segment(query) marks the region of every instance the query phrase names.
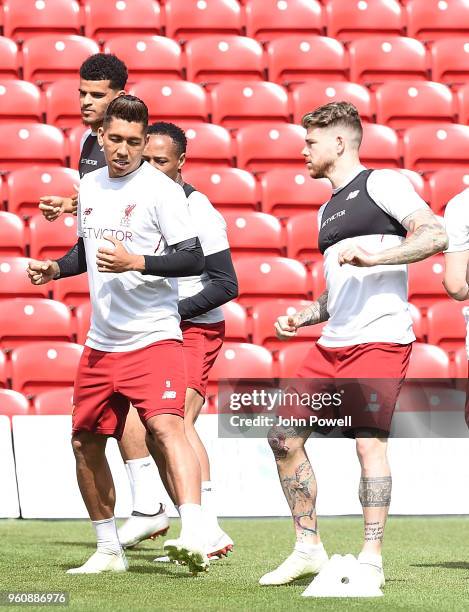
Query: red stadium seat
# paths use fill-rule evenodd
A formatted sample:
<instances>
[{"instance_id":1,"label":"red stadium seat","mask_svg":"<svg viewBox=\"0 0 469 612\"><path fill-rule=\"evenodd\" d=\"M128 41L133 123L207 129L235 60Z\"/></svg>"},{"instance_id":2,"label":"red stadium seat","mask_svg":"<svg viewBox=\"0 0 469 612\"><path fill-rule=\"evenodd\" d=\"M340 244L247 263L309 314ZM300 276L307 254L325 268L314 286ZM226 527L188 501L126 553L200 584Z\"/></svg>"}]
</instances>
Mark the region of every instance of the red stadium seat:
<instances>
[{"instance_id":1,"label":"red stadium seat","mask_svg":"<svg viewBox=\"0 0 469 612\"><path fill-rule=\"evenodd\" d=\"M183 172L184 180L196 187L200 192L204 193L215 207L223 212L230 210L240 212L258 209L257 208L256 183L254 177L249 172L235 168L215 168L191 167Z\"/></svg>"},{"instance_id":2,"label":"red stadium seat","mask_svg":"<svg viewBox=\"0 0 469 612\"><path fill-rule=\"evenodd\" d=\"M0 301L15 297L49 297L49 291L51 287L48 285L33 285L30 281L26 271L30 260L23 257L8 257L0 256Z\"/></svg>"},{"instance_id":3,"label":"red stadium seat","mask_svg":"<svg viewBox=\"0 0 469 612\"><path fill-rule=\"evenodd\" d=\"M196 164L191 166L183 171L185 182L190 184L206 196L217 209L242 211L258 209L255 180L252 174L246 171L236 168L214 167Z\"/></svg>"},{"instance_id":4,"label":"red stadium seat","mask_svg":"<svg viewBox=\"0 0 469 612\"><path fill-rule=\"evenodd\" d=\"M270 170L261 176L262 195L262 210L267 213L274 214L278 216L289 216L299 213L310 211L312 207L318 208L330 199L332 192L329 181L312 179L305 170L283 168Z\"/></svg>"},{"instance_id":5,"label":"red stadium seat","mask_svg":"<svg viewBox=\"0 0 469 612\"><path fill-rule=\"evenodd\" d=\"M318 232L317 211L296 215L288 220L286 227L287 243L287 254L290 258L305 261L317 260L321 258L318 245Z\"/></svg>"},{"instance_id":6,"label":"red stadium seat","mask_svg":"<svg viewBox=\"0 0 469 612\"><path fill-rule=\"evenodd\" d=\"M267 49L267 65L270 80L281 83L288 81L324 80L328 81L348 80L348 69L344 47L336 39L319 36L310 36L290 35L269 42Z\"/></svg>"},{"instance_id":7,"label":"red stadium seat","mask_svg":"<svg viewBox=\"0 0 469 612\"><path fill-rule=\"evenodd\" d=\"M224 217L227 224L227 228L228 238L232 254L236 262L241 256L260 255L284 255L281 224L276 217L264 213L251 211L247 212L231 211L233 212L224 212Z\"/></svg>"},{"instance_id":8,"label":"red stadium seat","mask_svg":"<svg viewBox=\"0 0 469 612\"><path fill-rule=\"evenodd\" d=\"M397 0L376 0L368 1L362 0L353 2L341 0L328 0L326 7L328 35L334 38L347 41L360 36L380 34L384 35L401 34L403 25L401 7Z\"/></svg>"},{"instance_id":9,"label":"red stadium seat","mask_svg":"<svg viewBox=\"0 0 469 612\"><path fill-rule=\"evenodd\" d=\"M410 38L395 36L388 36L384 37L369 37L355 40L349 45L350 65L350 76L352 81L359 82L381 82L389 80L401 79L426 80L427 76L426 54L425 47L418 41Z\"/></svg>"},{"instance_id":10,"label":"red stadium seat","mask_svg":"<svg viewBox=\"0 0 469 612\"><path fill-rule=\"evenodd\" d=\"M406 8L407 12L407 27L409 36L425 41L438 39L453 34L469 34L469 5L467 0L410 0L407 4Z\"/></svg>"},{"instance_id":11,"label":"red stadium seat","mask_svg":"<svg viewBox=\"0 0 469 612\"><path fill-rule=\"evenodd\" d=\"M458 349L455 355L455 377L467 380L469 377L468 360L467 351L466 347L462 347Z\"/></svg>"},{"instance_id":12,"label":"red stadium seat","mask_svg":"<svg viewBox=\"0 0 469 612\"><path fill-rule=\"evenodd\" d=\"M240 342L246 342L248 339L248 330L247 315L243 306L236 302L232 301L222 305L223 312L225 319L225 341Z\"/></svg>"},{"instance_id":13,"label":"red stadium seat","mask_svg":"<svg viewBox=\"0 0 469 612\"><path fill-rule=\"evenodd\" d=\"M186 120L207 121L208 112L207 97L205 91L201 86L194 83L183 81L164 81L149 80L136 83L131 89L132 94L144 100L148 107L151 121L175 121Z\"/></svg>"},{"instance_id":14,"label":"red stadium seat","mask_svg":"<svg viewBox=\"0 0 469 612\"><path fill-rule=\"evenodd\" d=\"M413 326L413 330L415 335L418 342L424 342L424 329L423 318L421 313L418 307L411 303L409 303L409 308L412 318Z\"/></svg>"},{"instance_id":15,"label":"red stadium seat","mask_svg":"<svg viewBox=\"0 0 469 612\"><path fill-rule=\"evenodd\" d=\"M23 415L28 415L32 412L27 398L19 392L7 389L0 389L0 416L7 416L11 418L14 416Z\"/></svg>"},{"instance_id":16,"label":"red stadium seat","mask_svg":"<svg viewBox=\"0 0 469 612\"><path fill-rule=\"evenodd\" d=\"M68 133L67 131L67 140L66 145L67 153L70 158L70 167L77 170L78 166L80 157L80 145L83 134L88 130L84 125L73 127Z\"/></svg>"},{"instance_id":17,"label":"red stadium seat","mask_svg":"<svg viewBox=\"0 0 469 612\"><path fill-rule=\"evenodd\" d=\"M73 408L73 386L39 392L34 398L33 403L34 410L37 415L71 415Z\"/></svg>"},{"instance_id":18,"label":"red stadium seat","mask_svg":"<svg viewBox=\"0 0 469 612\"><path fill-rule=\"evenodd\" d=\"M326 284L324 274L323 261L316 261L311 267L311 277L310 281L312 286L313 299L316 300L326 289Z\"/></svg>"},{"instance_id":19,"label":"red stadium seat","mask_svg":"<svg viewBox=\"0 0 469 612\"><path fill-rule=\"evenodd\" d=\"M78 87L77 79L64 79L53 83L47 88L45 95L47 122L61 128L61 129L74 127L78 125L82 125Z\"/></svg>"},{"instance_id":20,"label":"red stadium seat","mask_svg":"<svg viewBox=\"0 0 469 612\"><path fill-rule=\"evenodd\" d=\"M30 394L34 394L47 389L61 387L69 387L73 385L76 375L78 363L83 349L80 345L69 342L49 342L31 343L27 345L18 347L11 352L12 387L19 392Z\"/></svg>"},{"instance_id":21,"label":"red stadium seat","mask_svg":"<svg viewBox=\"0 0 469 612\"><path fill-rule=\"evenodd\" d=\"M322 105L336 101L347 101L353 103L357 108L360 114L362 121L373 121L373 113L371 97L368 89L361 85L355 83L343 82L324 82L306 83L300 85L295 88L291 94L291 98L293 106L294 123L301 123L302 117L307 113Z\"/></svg>"},{"instance_id":22,"label":"red stadium seat","mask_svg":"<svg viewBox=\"0 0 469 612\"><path fill-rule=\"evenodd\" d=\"M181 48L174 40L161 36L141 35L129 34L109 39L105 45L104 52L114 54L125 62L128 70L130 81L136 81L142 78L163 78L182 79L182 69Z\"/></svg>"},{"instance_id":23,"label":"red stadium seat","mask_svg":"<svg viewBox=\"0 0 469 612\"><path fill-rule=\"evenodd\" d=\"M0 170L12 170L19 167L35 165L51 166L65 165L65 145L63 133L57 128L49 125L31 123L0 125Z\"/></svg>"},{"instance_id":24,"label":"red stadium seat","mask_svg":"<svg viewBox=\"0 0 469 612\"><path fill-rule=\"evenodd\" d=\"M455 353L465 343L466 335L466 328L465 313L469 314L468 307L463 303L447 299L449 300L439 302L430 306L427 311L428 331L428 342L443 348L448 354Z\"/></svg>"},{"instance_id":25,"label":"red stadium seat","mask_svg":"<svg viewBox=\"0 0 469 612\"><path fill-rule=\"evenodd\" d=\"M189 39L202 34L240 34L242 29L241 14L241 9L237 0L165 0L166 28L166 35L175 39Z\"/></svg>"},{"instance_id":26,"label":"red stadium seat","mask_svg":"<svg viewBox=\"0 0 469 612\"><path fill-rule=\"evenodd\" d=\"M3 388L7 387L8 383L7 382L7 378L6 359L4 353L0 351L0 389Z\"/></svg>"},{"instance_id":27,"label":"red stadium seat","mask_svg":"<svg viewBox=\"0 0 469 612\"><path fill-rule=\"evenodd\" d=\"M306 270L302 264L298 261L282 257L266 256L255 256L237 261L235 267L239 285L239 297L238 301L242 304L249 305L274 298L294 298L305 299L307 295L307 279Z\"/></svg>"},{"instance_id":28,"label":"red stadium seat","mask_svg":"<svg viewBox=\"0 0 469 612\"><path fill-rule=\"evenodd\" d=\"M239 127L253 123L283 121L287 122L289 118L288 97L285 89L276 84L268 82L255 82L242 86L235 81L221 83L214 87L211 93L212 99L212 114L214 122L231 127Z\"/></svg>"},{"instance_id":29,"label":"red stadium seat","mask_svg":"<svg viewBox=\"0 0 469 612\"><path fill-rule=\"evenodd\" d=\"M363 141L360 150L360 158L363 164L375 168L399 167L400 163L400 156L398 138L393 129L383 125L366 123L363 126Z\"/></svg>"},{"instance_id":30,"label":"red stadium seat","mask_svg":"<svg viewBox=\"0 0 469 612\"><path fill-rule=\"evenodd\" d=\"M33 259L56 259L64 255L77 242L77 228L76 217L69 215L63 215L53 223L46 220L42 214L36 214L30 221L30 254Z\"/></svg>"},{"instance_id":31,"label":"red stadium seat","mask_svg":"<svg viewBox=\"0 0 469 612\"><path fill-rule=\"evenodd\" d=\"M299 34L308 35L321 34L323 30L322 12L320 3L316 0L296 0L292 2L273 0L246 0L246 20L247 34L260 40L270 40L277 37L290 34Z\"/></svg>"},{"instance_id":32,"label":"red stadium seat","mask_svg":"<svg viewBox=\"0 0 469 612\"><path fill-rule=\"evenodd\" d=\"M429 258L409 265L408 270L409 300L418 307L425 314L429 307L436 301L447 300L447 295L442 283L444 270L444 263L442 255L436 255Z\"/></svg>"},{"instance_id":33,"label":"red stadium seat","mask_svg":"<svg viewBox=\"0 0 469 612\"><path fill-rule=\"evenodd\" d=\"M404 169L398 169L398 172L405 175L411 182L415 190L419 195L423 199L429 203L429 199L427 195L427 191L426 184L421 174L414 171L403 168Z\"/></svg>"},{"instance_id":34,"label":"red stadium seat","mask_svg":"<svg viewBox=\"0 0 469 612\"><path fill-rule=\"evenodd\" d=\"M99 48L96 42L84 37L72 35L58 35L50 34L29 38L22 47L23 55L24 78L29 81L42 81L49 82L64 78L77 77L79 69L84 60L91 55L99 52Z\"/></svg>"},{"instance_id":35,"label":"red stadium seat","mask_svg":"<svg viewBox=\"0 0 469 612\"><path fill-rule=\"evenodd\" d=\"M212 395L216 392L217 384L220 379L244 379L248 378L267 379L271 378L273 374L272 367L272 357L269 351L263 347L247 343L239 343L225 342L212 369L209 371L209 377L208 396Z\"/></svg>"},{"instance_id":36,"label":"red stadium seat","mask_svg":"<svg viewBox=\"0 0 469 612\"><path fill-rule=\"evenodd\" d=\"M4 14L4 34L10 38L21 39L43 33L62 33L79 34L81 26L80 11L79 3L74 0L47 0L42 2L35 0L5 0L3 4Z\"/></svg>"},{"instance_id":37,"label":"red stadium seat","mask_svg":"<svg viewBox=\"0 0 469 612\"><path fill-rule=\"evenodd\" d=\"M77 342L80 344L85 344L88 333L90 326L91 308L91 304L89 300L81 303L77 306L75 310L76 322L76 328Z\"/></svg>"},{"instance_id":38,"label":"red stadium seat","mask_svg":"<svg viewBox=\"0 0 469 612\"><path fill-rule=\"evenodd\" d=\"M281 378L292 378L296 377L299 369L312 347L312 342L304 341L300 343L292 343L279 350L278 357L278 373Z\"/></svg>"},{"instance_id":39,"label":"red stadium seat","mask_svg":"<svg viewBox=\"0 0 469 612\"><path fill-rule=\"evenodd\" d=\"M5 349L11 349L32 341L49 341L53 340L68 341L72 339L71 317L69 309L63 304L52 300L35 298L29 299L24 297L0 301L0 348Z\"/></svg>"},{"instance_id":40,"label":"red stadium seat","mask_svg":"<svg viewBox=\"0 0 469 612\"><path fill-rule=\"evenodd\" d=\"M433 80L448 83L460 83L469 81L469 43L467 37L452 37L436 41L431 45L431 58L432 74Z\"/></svg>"},{"instance_id":41,"label":"red stadium seat","mask_svg":"<svg viewBox=\"0 0 469 612\"><path fill-rule=\"evenodd\" d=\"M53 291L54 299L63 302L68 305L77 307L85 302L89 302L90 298L88 280L88 275L85 273L77 276L60 279L53 284Z\"/></svg>"},{"instance_id":42,"label":"red stadium seat","mask_svg":"<svg viewBox=\"0 0 469 612\"><path fill-rule=\"evenodd\" d=\"M6 37L0 36L0 76L2 79L9 78L18 79L18 50L15 42Z\"/></svg>"},{"instance_id":43,"label":"red stadium seat","mask_svg":"<svg viewBox=\"0 0 469 612\"><path fill-rule=\"evenodd\" d=\"M427 171L447 167L462 167L469 170L467 151L469 147L469 127L465 125L453 124L443 124L439 125L425 125L415 126L407 129L403 139L405 167Z\"/></svg>"},{"instance_id":44,"label":"red stadium seat","mask_svg":"<svg viewBox=\"0 0 469 612\"><path fill-rule=\"evenodd\" d=\"M407 379L439 378L446 379L450 377L450 365L448 355L439 347L428 344L415 342L413 345L410 361L406 376Z\"/></svg>"},{"instance_id":45,"label":"red stadium seat","mask_svg":"<svg viewBox=\"0 0 469 612\"><path fill-rule=\"evenodd\" d=\"M25 248L25 230L23 221L16 215L10 212L0 211L0 253L2 257L7 256L23 256Z\"/></svg>"},{"instance_id":46,"label":"red stadium seat","mask_svg":"<svg viewBox=\"0 0 469 612\"><path fill-rule=\"evenodd\" d=\"M246 169L260 171L281 167L305 167L301 153L304 146L305 129L297 125L287 124L260 124L240 128L236 134L237 150L237 165Z\"/></svg>"},{"instance_id":47,"label":"red stadium seat","mask_svg":"<svg viewBox=\"0 0 469 612\"><path fill-rule=\"evenodd\" d=\"M159 34L161 30L160 9L159 3L153 0L115 0L104 2L100 0L85 0L85 34L91 38L100 39L107 39L111 34L128 32L137 35L141 33L154 34Z\"/></svg>"},{"instance_id":48,"label":"red stadium seat","mask_svg":"<svg viewBox=\"0 0 469 612\"><path fill-rule=\"evenodd\" d=\"M250 38L232 35L207 35L188 42L185 46L185 52L187 64L187 79L193 81L221 82L226 78L240 80L263 80L264 76L263 50L261 45L256 41Z\"/></svg>"},{"instance_id":49,"label":"red stadium seat","mask_svg":"<svg viewBox=\"0 0 469 612\"><path fill-rule=\"evenodd\" d=\"M439 122L446 121L450 122L454 120L453 97L450 89L441 83L429 82L399 82L393 81L382 85L376 92L377 121L397 129L403 129L419 123Z\"/></svg>"},{"instance_id":50,"label":"red stadium seat","mask_svg":"<svg viewBox=\"0 0 469 612\"><path fill-rule=\"evenodd\" d=\"M79 179L78 172L67 168L42 167L36 166L35 167L19 169L9 173L7 179L8 211L18 214L36 214L38 210L39 197L47 195L56 195L69 196L75 193L74 185L79 185Z\"/></svg>"},{"instance_id":51,"label":"red stadium seat","mask_svg":"<svg viewBox=\"0 0 469 612\"><path fill-rule=\"evenodd\" d=\"M199 166L233 166L233 159L232 144L230 134L227 129L217 125L194 122L189 123L183 122L178 122L178 124L185 132L187 140L187 160L184 170L194 168L200 169L202 174L206 169L202 170Z\"/></svg>"},{"instance_id":52,"label":"red stadium seat","mask_svg":"<svg viewBox=\"0 0 469 612\"><path fill-rule=\"evenodd\" d=\"M458 106L458 120L460 124L467 125L469 122L469 84L467 84L460 88L457 94Z\"/></svg>"},{"instance_id":53,"label":"red stadium seat","mask_svg":"<svg viewBox=\"0 0 469 612\"><path fill-rule=\"evenodd\" d=\"M293 315L310 305L312 301L300 300L271 300L254 305L252 311L253 341L257 344L264 346L270 350L283 348L285 345L285 341L277 340L274 325L278 317L282 315ZM320 337L324 324L318 324L304 327L299 329L297 335L288 341L294 343L300 342L304 343L306 339L312 342Z\"/></svg>"},{"instance_id":54,"label":"red stadium seat","mask_svg":"<svg viewBox=\"0 0 469 612\"><path fill-rule=\"evenodd\" d=\"M439 215L443 215L447 202L465 189L469 187L469 169L455 168L448 168L440 170L431 174L429 178L429 187L431 206L433 211Z\"/></svg>"},{"instance_id":55,"label":"red stadium seat","mask_svg":"<svg viewBox=\"0 0 469 612\"><path fill-rule=\"evenodd\" d=\"M17 123L27 121L37 121L42 122L41 93L39 89L31 83L24 81L9 79L0 80L0 122Z\"/></svg>"}]
</instances>

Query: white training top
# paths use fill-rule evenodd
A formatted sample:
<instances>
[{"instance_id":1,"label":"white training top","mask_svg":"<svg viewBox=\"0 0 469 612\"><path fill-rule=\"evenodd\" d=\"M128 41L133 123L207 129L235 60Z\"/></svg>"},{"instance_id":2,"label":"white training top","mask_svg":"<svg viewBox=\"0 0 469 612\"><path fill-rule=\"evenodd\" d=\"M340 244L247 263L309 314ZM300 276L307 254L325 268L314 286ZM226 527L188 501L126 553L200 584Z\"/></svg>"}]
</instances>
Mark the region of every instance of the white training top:
<instances>
[{"instance_id":1,"label":"white training top","mask_svg":"<svg viewBox=\"0 0 469 612\"><path fill-rule=\"evenodd\" d=\"M447 250L444 252L460 252L469 250L469 187L464 190L449 201L445 209L444 218L445 226L449 241ZM469 307L465 306L461 310L466 322L466 351L469 360Z\"/></svg>"},{"instance_id":2,"label":"white training top","mask_svg":"<svg viewBox=\"0 0 469 612\"><path fill-rule=\"evenodd\" d=\"M198 236L205 256L229 249L227 234L226 223L223 217L213 206L205 195L197 191L193 191L188 197L189 210L193 223L194 230ZM179 277L179 299L190 297L200 292L209 281L208 273L204 272L199 276ZM203 314L187 320L192 322L205 324L219 322L224 320L223 312L221 307L217 307Z\"/></svg>"},{"instance_id":3,"label":"white training top","mask_svg":"<svg viewBox=\"0 0 469 612\"><path fill-rule=\"evenodd\" d=\"M186 197L183 188L145 161L137 170L123 177L110 178L107 166L89 173L81 179L78 202L78 236L84 238L92 309L91 324L86 343L91 348L108 352L125 352L141 348L163 339L182 339L177 303L178 299L177 278L169 279L137 272L115 273L102 273L97 271L96 252L102 246L113 249L113 244L103 237L109 235L121 241L129 252L142 255L164 255L173 252L170 246L196 236L188 209Z\"/></svg>"},{"instance_id":4,"label":"white training top","mask_svg":"<svg viewBox=\"0 0 469 612\"><path fill-rule=\"evenodd\" d=\"M324 256L324 271L328 295L327 309L330 317L322 332L318 344L328 347L338 347L355 345L363 343L380 342L407 344L415 340L412 325L412 320L408 305L407 282L407 265L381 265L372 267L340 266L338 262L338 254L349 245L355 243L368 252L374 253L397 246L404 240L400 235L379 235L359 236L342 240L326 249ZM409 179L397 171L384 169L372 171L367 181L367 190L369 195L381 209L401 223L405 218L419 209L428 209L427 205L415 191ZM334 193L346 187L366 167L359 165ZM321 219L326 203L318 211L318 226L321 227Z\"/></svg>"}]
</instances>

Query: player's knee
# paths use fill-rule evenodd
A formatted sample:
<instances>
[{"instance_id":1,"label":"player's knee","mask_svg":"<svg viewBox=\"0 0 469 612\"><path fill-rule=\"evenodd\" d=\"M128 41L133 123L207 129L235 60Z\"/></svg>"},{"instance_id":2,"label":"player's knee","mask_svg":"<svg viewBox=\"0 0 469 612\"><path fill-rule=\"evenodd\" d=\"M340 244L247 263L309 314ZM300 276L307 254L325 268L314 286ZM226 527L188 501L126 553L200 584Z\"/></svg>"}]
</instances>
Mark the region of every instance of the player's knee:
<instances>
[{"instance_id":1,"label":"player's knee","mask_svg":"<svg viewBox=\"0 0 469 612\"><path fill-rule=\"evenodd\" d=\"M149 432L157 446L162 447L169 445L176 435L177 436L184 435L184 422L182 418L170 415L161 415L165 417L169 416L173 418L159 418L153 419L147 424Z\"/></svg>"},{"instance_id":2,"label":"player's knee","mask_svg":"<svg viewBox=\"0 0 469 612\"><path fill-rule=\"evenodd\" d=\"M361 464L365 465L371 462L382 461L386 461L386 445L381 438L356 438L356 451Z\"/></svg>"},{"instance_id":3,"label":"player's knee","mask_svg":"<svg viewBox=\"0 0 469 612\"><path fill-rule=\"evenodd\" d=\"M274 426L268 431L268 442L277 461L287 460L300 448L303 446L303 441L301 438L290 435L282 428Z\"/></svg>"},{"instance_id":4,"label":"player's knee","mask_svg":"<svg viewBox=\"0 0 469 612\"><path fill-rule=\"evenodd\" d=\"M82 460L85 456L88 458L98 457L105 453L105 438L102 436L95 436L87 432L80 432L73 435L71 443L72 445L72 449L77 460Z\"/></svg>"}]
</instances>

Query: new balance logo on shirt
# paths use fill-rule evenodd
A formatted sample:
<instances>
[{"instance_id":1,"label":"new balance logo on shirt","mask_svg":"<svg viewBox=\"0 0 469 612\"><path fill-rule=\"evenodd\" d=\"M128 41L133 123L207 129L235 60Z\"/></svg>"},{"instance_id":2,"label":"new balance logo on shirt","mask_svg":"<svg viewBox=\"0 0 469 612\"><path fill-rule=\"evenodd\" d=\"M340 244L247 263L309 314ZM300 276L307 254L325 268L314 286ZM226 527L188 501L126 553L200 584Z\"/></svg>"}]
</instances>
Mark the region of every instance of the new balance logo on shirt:
<instances>
[{"instance_id":1,"label":"new balance logo on shirt","mask_svg":"<svg viewBox=\"0 0 469 612\"><path fill-rule=\"evenodd\" d=\"M354 199L359 194L360 190L355 190L357 191L350 192L347 197L346 200Z\"/></svg>"}]
</instances>

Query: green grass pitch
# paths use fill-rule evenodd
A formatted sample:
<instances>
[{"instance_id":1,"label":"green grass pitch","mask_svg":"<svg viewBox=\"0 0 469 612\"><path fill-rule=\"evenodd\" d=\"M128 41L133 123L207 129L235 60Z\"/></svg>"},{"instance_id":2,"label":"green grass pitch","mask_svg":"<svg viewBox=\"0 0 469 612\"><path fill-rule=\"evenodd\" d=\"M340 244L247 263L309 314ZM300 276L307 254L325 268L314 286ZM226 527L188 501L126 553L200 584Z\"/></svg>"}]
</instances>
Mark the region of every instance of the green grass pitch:
<instances>
[{"instance_id":1,"label":"green grass pitch","mask_svg":"<svg viewBox=\"0 0 469 612\"><path fill-rule=\"evenodd\" d=\"M301 594L310 580L305 579L288 586L276 587L259 587L257 581L262 574L273 568L290 553L292 545L292 525L288 519L227 519L220 522L235 541L235 552L227 559L212 563L209 573L193 578L184 567L152 563L152 559L162 552L162 540L148 541L128 553L130 571L126 574L90 576L66 576L65 569L82 564L95 548L91 524L85 521L34 521L0 520L0 591L67 591L71 594L68 610L79 611L200 611L209 612L222 611L341 610L369 610L439 612L469 610L469 517L404 518L391 516L387 525L384 557L386 578L385 597L374 599L322 599L302 598ZM361 518L323 518L320 522L322 538L329 554L359 553L362 528ZM174 521L167 537L175 537L180 526ZM44 611L44 607L21 606L30 610ZM17 610L19 606L0 608L4 610Z\"/></svg>"}]
</instances>

